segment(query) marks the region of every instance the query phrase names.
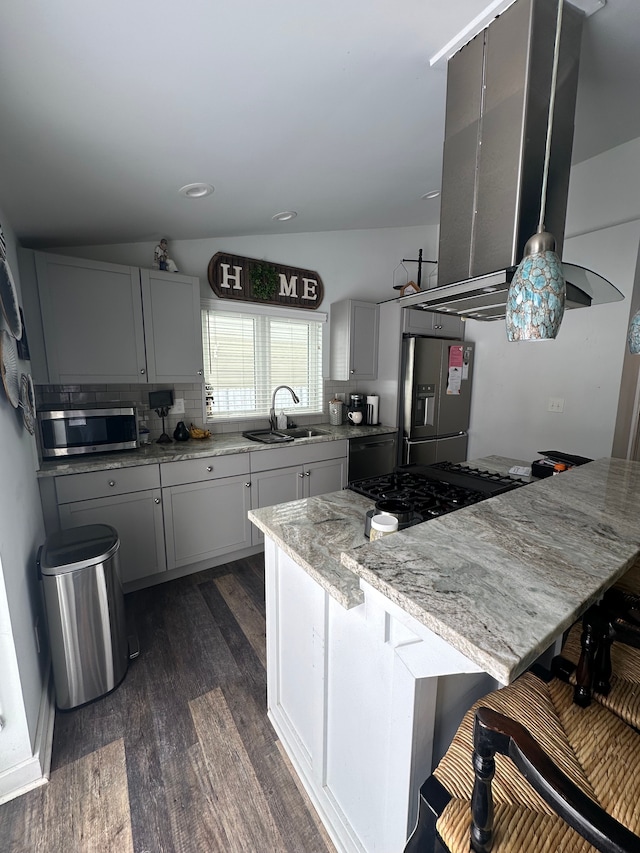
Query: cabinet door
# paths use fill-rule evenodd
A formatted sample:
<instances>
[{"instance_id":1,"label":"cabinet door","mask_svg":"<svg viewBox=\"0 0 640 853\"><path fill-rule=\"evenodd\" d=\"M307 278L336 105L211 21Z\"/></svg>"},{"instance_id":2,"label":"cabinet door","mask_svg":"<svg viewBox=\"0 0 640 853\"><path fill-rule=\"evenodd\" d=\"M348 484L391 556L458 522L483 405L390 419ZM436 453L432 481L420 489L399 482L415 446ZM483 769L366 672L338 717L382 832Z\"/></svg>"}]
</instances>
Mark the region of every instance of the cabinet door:
<instances>
[{"instance_id":1,"label":"cabinet door","mask_svg":"<svg viewBox=\"0 0 640 853\"><path fill-rule=\"evenodd\" d=\"M46 254L36 254L36 266L46 352L50 381L57 384L73 383L146 382L146 363L139 273L138 268L89 261Z\"/></svg>"},{"instance_id":2,"label":"cabinet door","mask_svg":"<svg viewBox=\"0 0 640 853\"><path fill-rule=\"evenodd\" d=\"M109 524L117 530L121 542L119 554L122 583L126 583L161 572L166 569L161 498L160 488L146 491L63 504L58 507L62 529L91 524Z\"/></svg>"},{"instance_id":3,"label":"cabinet door","mask_svg":"<svg viewBox=\"0 0 640 853\"><path fill-rule=\"evenodd\" d=\"M377 375L378 325L378 306L374 304L352 301L351 320L350 373L353 378L359 380L366 380L375 379Z\"/></svg>"},{"instance_id":4,"label":"cabinet door","mask_svg":"<svg viewBox=\"0 0 640 853\"><path fill-rule=\"evenodd\" d=\"M199 279L168 272L142 269L140 273L142 286L148 379L151 383L170 382L201 382L203 375L203 361L200 313L200 286Z\"/></svg>"},{"instance_id":5,"label":"cabinet door","mask_svg":"<svg viewBox=\"0 0 640 853\"><path fill-rule=\"evenodd\" d=\"M342 381L357 379L367 380L376 378L377 372L378 334L379 313L377 304L351 300L342 300L331 305L330 314L330 374L332 379Z\"/></svg>"},{"instance_id":6,"label":"cabinet door","mask_svg":"<svg viewBox=\"0 0 640 853\"><path fill-rule=\"evenodd\" d=\"M461 339L464 337L463 332L463 322L460 317L452 315L448 315L441 313L434 313L433 318L433 332L434 336L448 338Z\"/></svg>"},{"instance_id":7,"label":"cabinet door","mask_svg":"<svg viewBox=\"0 0 640 853\"><path fill-rule=\"evenodd\" d=\"M456 315L447 315L443 313L424 311L420 309L405 309L403 319L403 333L459 339L463 339L463 321Z\"/></svg>"},{"instance_id":8,"label":"cabinet door","mask_svg":"<svg viewBox=\"0 0 640 853\"><path fill-rule=\"evenodd\" d=\"M346 472L347 464L345 458L337 459L318 462L304 466L304 477L305 497L311 497L341 490L346 484Z\"/></svg>"},{"instance_id":9,"label":"cabinet door","mask_svg":"<svg viewBox=\"0 0 640 853\"><path fill-rule=\"evenodd\" d=\"M247 517L250 506L250 483L246 476L236 476L213 481L173 486L162 489L168 569L170 569L193 564L248 547L251 543L251 524Z\"/></svg>"},{"instance_id":10,"label":"cabinet door","mask_svg":"<svg viewBox=\"0 0 640 853\"><path fill-rule=\"evenodd\" d=\"M251 478L251 509L270 506L303 498L305 481L303 468L298 465L274 470L265 471L253 474ZM264 534L252 524L252 545L258 545L264 541Z\"/></svg>"}]
</instances>

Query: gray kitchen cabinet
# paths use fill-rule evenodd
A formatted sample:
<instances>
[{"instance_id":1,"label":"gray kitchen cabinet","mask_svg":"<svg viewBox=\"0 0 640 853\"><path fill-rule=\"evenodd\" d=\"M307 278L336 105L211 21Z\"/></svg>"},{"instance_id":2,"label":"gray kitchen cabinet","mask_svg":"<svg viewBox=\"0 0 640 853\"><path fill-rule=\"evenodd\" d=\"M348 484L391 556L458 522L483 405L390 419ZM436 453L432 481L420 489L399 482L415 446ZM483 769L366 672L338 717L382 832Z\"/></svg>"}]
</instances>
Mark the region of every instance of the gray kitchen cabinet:
<instances>
[{"instance_id":1,"label":"gray kitchen cabinet","mask_svg":"<svg viewBox=\"0 0 640 853\"><path fill-rule=\"evenodd\" d=\"M221 457L215 457L161 464L161 472L167 565L169 569L193 565L244 549L251 545L251 524L247 517L251 504L248 453Z\"/></svg>"},{"instance_id":2,"label":"gray kitchen cabinet","mask_svg":"<svg viewBox=\"0 0 640 853\"><path fill-rule=\"evenodd\" d=\"M164 572L166 567L162 504L158 465L150 465L131 468L69 475L55 478L55 484L60 525L63 529L89 524L109 524L117 530L120 540L119 560L122 580L124 584Z\"/></svg>"},{"instance_id":3,"label":"gray kitchen cabinet","mask_svg":"<svg viewBox=\"0 0 640 853\"><path fill-rule=\"evenodd\" d=\"M337 441L288 448L281 448L251 454L251 505L254 509L337 491L345 487L347 480L347 441ZM264 536L258 528L254 527L252 533L252 545L262 543ZM284 465L285 460L295 464Z\"/></svg>"},{"instance_id":4,"label":"gray kitchen cabinet","mask_svg":"<svg viewBox=\"0 0 640 853\"><path fill-rule=\"evenodd\" d=\"M105 383L194 382L202 379L203 365L199 309L200 291L198 279L182 275L34 252L37 283L49 382L57 384Z\"/></svg>"},{"instance_id":5,"label":"gray kitchen cabinet","mask_svg":"<svg viewBox=\"0 0 640 853\"><path fill-rule=\"evenodd\" d=\"M139 272L137 268L37 253L35 259L49 382L59 384L122 382L135 383L146 380L146 358Z\"/></svg>"},{"instance_id":6,"label":"gray kitchen cabinet","mask_svg":"<svg viewBox=\"0 0 640 853\"><path fill-rule=\"evenodd\" d=\"M356 380L376 380L377 371L379 311L377 304L354 300L344 300L330 304L330 379L341 381Z\"/></svg>"},{"instance_id":7,"label":"gray kitchen cabinet","mask_svg":"<svg viewBox=\"0 0 640 853\"><path fill-rule=\"evenodd\" d=\"M459 316L427 311L416 309L405 308L403 314L403 333L408 334L459 339L464 338L464 324Z\"/></svg>"},{"instance_id":8,"label":"gray kitchen cabinet","mask_svg":"<svg viewBox=\"0 0 640 853\"><path fill-rule=\"evenodd\" d=\"M200 286L197 278L161 271L140 269L148 381L152 383L196 382L203 379L203 358L200 313Z\"/></svg>"}]
</instances>

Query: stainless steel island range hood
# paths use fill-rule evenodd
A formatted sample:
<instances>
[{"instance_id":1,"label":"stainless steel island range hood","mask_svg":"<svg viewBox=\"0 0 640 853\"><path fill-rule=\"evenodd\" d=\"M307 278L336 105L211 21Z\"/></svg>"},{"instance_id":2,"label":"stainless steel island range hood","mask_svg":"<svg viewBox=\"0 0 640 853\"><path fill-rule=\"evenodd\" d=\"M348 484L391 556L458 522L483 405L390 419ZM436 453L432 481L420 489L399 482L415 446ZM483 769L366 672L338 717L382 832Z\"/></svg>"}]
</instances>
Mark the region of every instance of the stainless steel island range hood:
<instances>
[{"instance_id":1,"label":"stainless steel island range hood","mask_svg":"<svg viewBox=\"0 0 640 853\"><path fill-rule=\"evenodd\" d=\"M503 318L509 285L528 239L536 232L541 200L547 123L552 76L557 0L518 0L448 61L447 92L437 286L397 300L405 306L487 320ZM545 223L556 239L558 255L562 257L572 146L583 13L565 1L553 124ZM577 266L563 263L567 287L567 309L623 299L623 295L601 276Z\"/></svg>"}]
</instances>

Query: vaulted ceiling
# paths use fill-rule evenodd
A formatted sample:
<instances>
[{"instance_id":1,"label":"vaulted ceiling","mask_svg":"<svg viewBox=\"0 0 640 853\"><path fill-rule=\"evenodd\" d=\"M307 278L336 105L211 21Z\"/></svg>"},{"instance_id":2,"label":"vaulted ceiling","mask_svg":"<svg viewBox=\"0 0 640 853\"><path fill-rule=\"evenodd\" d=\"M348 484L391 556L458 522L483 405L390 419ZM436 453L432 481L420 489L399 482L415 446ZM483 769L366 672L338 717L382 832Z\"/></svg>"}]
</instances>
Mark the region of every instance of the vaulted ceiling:
<instances>
[{"instance_id":1,"label":"vaulted ceiling","mask_svg":"<svg viewBox=\"0 0 640 853\"><path fill-rule=\"evenodd\" d=\"M303 0L181 0L113 0L102 4L76 0L4 0L0 24L0 206L24 245L38 247L144 241L164 236L175 239L436 224L440 202L420 198L440 185L447 62L431 67L428 60L497 0L326 0L322 3ZM637 87L640 79L640 3L636 0L611 0L585 22L574 146L574 163L640 135ZM215 192L204 199L185 199L177 190L195 181L214 185ZM274 222L271 216L288 209L299 215L288 222Z\"/></svg>"}]
</instances>

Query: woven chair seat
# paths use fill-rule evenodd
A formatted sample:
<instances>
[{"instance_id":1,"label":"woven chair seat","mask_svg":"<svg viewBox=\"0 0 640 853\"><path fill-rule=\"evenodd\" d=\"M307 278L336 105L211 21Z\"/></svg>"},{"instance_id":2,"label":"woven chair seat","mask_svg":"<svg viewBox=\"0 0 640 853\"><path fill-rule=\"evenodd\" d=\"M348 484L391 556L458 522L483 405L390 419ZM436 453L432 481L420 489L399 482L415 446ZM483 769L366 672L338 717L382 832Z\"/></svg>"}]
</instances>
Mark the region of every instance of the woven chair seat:
<instances>
[{"instance_id":1,"label":"woven chair seat","mask_svg":"<svg viewBox=\"0 0 640 853\"><path fill-rule=\"evenodd\" d=\"M612 674L610 678L611 689L607 695L594 692L592 698L617 715L630 725L640 730L640 650L615 641L611 647ZM562 648L561 656L577 666L581 652L581 625L578 623L572 627ZM571 683L576 684L575 671L571 676Z\"/></svg>"},{"instance_id":2,"label":"woven chair seat","mask_svg":"<svg viewBox=\"0 0 640 853\"><path fill-rule=\"evenodd\" d=\"M466 829L455 829L452 811L441 826L446 809L437 821L438 832L444 840L443 832L453 839L466 832L467 852L470 803L474 779L472 766L474 717L477 706L491 708L524 725L547 754L574 784L618 821L636 834L640 834L640 734L596 702L586 709L573 704L573 687L554 678L548 683L530 673L526 673L512 684L485 696L467 712L449 748L433 774L454 799L466 803L460 814L466 823ZM538 826L537 816L550 817L563 823L530 785L507 757L497 754L495 775L492 786L496 816L498 806L517 806L523 813L506 810L509 824L514 820L523 822L523 827ZM583 848L573 846L544 848L522 843L510 832L509 837L515 846L503 850L578 850ZM540 831L556 832L550 823L542 823L549 828ZM529 811L533 817L523 817ZM496 831L500 822L496 819Z\"/></svg>"},{"instance_id":3,"label":"woven chair seat","mask_svg":"<svg viewBox=\"0 0 640 853\"><path fill-rule=\"evenodd\" d=\"M540 814L519 806L496 803L494 817L495 832L493 842L492 853L523 853L533 851L541 853L597 853L596 849L559 817L555 815ZM469 853L471 816L469 801L455 799L450 801L437 823L438 833L451 853Z\"/></svg>"}]
</instances>

